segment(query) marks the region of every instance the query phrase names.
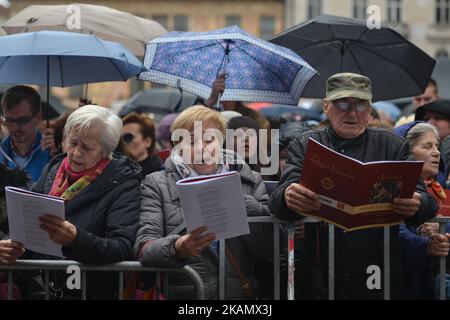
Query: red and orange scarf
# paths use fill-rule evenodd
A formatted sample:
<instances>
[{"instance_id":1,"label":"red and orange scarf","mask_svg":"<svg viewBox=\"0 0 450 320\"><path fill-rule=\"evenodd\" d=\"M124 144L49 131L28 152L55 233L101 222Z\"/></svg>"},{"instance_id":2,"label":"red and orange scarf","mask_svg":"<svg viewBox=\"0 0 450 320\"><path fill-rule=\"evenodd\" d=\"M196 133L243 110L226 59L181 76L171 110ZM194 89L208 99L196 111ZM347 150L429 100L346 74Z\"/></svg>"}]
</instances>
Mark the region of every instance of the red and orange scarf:
<instances>
[{"instance_id":1,"label":"red and orange scarf","mask_svg":"<svg viewBox=\"0 0 450 320\"><path fill-rule=\"evenodd\" d=\"M66 156L62 162L58 170L52 185L49 195L60 197L66 200L70 200L90 184L101 174L111 161L110 159L104 158L100 161L93 167L89 169L85 170L81 172L75 172L71 169Z\"/></svg>"},{"instance_id":2,"label":"red and orange scarf","mask_svg":"<svg viewBox=\"0 0 450 320\"><path fill-rule=\"evenodd\" d=\"M427 186L428 192L433 195L438 202L442 202L441 201L446 199L446 195L440 183L434 180L426 180L425 182Z\"/></svg>"}]
</instances>

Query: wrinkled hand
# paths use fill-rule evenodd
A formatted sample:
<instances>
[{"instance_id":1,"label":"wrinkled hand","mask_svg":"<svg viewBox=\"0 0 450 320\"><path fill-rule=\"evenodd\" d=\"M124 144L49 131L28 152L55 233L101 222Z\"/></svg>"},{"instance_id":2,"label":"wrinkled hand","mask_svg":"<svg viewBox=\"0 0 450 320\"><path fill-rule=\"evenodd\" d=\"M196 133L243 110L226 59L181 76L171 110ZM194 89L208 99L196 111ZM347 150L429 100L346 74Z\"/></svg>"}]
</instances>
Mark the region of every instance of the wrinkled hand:
<instances>
[{"instance_id":1,"label":"wrinkled hand","mask_svg":"<svg viewBox=\"0 0 450 320\"><path fill-rule=\"evenodd\" d=\"M427 247L427 253L428 255L437 256L447 256L449 251L450 246L449 242L450 234L446 233L445 235L437 233L431 236L431 240Z\"/></svg>"},{"instance_id":2,"label":"wrinkled hand","mask_svg":"<svg viewBox=\"0 0 450 320\"><path fill-rule=\"evenodd\" d=\"M210 95L206 102L207 106L211 107L215 105L219 97L220 96L218 95L223 93L225 89L225 80L227 76L226 72L225 74L220 74L214 81L212 85L212 90Z\"/></svg>"},{"instance_id":3,"label":"wrinkled hand","mask_svg":"<svg viewBox=\"0 0 450 320\"><path fill-rule=\"evenodd\" d=\"M39 218L40 222L40 228L45 231L49 234L50 239L56 243L66 247L71 247L76 239L77 233L77 228L71 223L58 217L51 215L45 215Z\"/></svg>"},{"instance_id":4,"label":"wrinkled hand","mask_svg":"<svg viewBox=\"0 0 450 320\"><path fill-rule=\"evenodd\" d=\"M414 192L413 196L411 199L403 198L394 198L392 204L392 211L398 214L403 215L406 217L412 217L418 210L420 206L421 201L421 197L419 193L418 192Z\"/></svg>"},{"instance_id":5,"label":"wrinkled hand","mask_svg":"<svg viewBox=\"0 0 450 320\"><path fill-rule=\"evenodd\" d=\"M436 233L439 233L439 223L426 222L419 227L419 235L427 237L430 237Z\"/></svg>"},{"instance_id":6,"label":"wrinkled hand","mask_svg":"<svg viewBox=\"0 0 450 320\"><path fill-rule=\"evenodd\" d=\"M287 187L284 192L285 200L288 207L295 212L300 214L304 212L316 211L320 209L321 204L319 201L318 195L314 192L301 185L302 184L293 183Z\"/></svg>"},{"instance_id":7,"label":"wrinkled hand","mask_svg":"<svg viewBox=\"0 0 450 320\"><path fill-rule=\"evenodd\" d=\"M6 265L14 264L16 261L25 251L23 244L20 243L15 241L9 240L1 240L0 243L0 264L8 264Z\"/></svg>"},{"instance_id":8,"label":"wrinkled hand","mask_svg":"<svg viewBox=\"0 0 450 320\"><path fill-rule=\"evenodd\" d=\"M58 152L57 148L55 145L54 138L54 134L53 129L49 128L46 128L43 132L43 136L41 141L40 146L42 150L46 150L49 149L51 154L54 155Z\"/></svg>"},{"instance_id":9,"label":"wrinkled hand","mask_svg":"<svg viewBox=\"0 0 450 320\"><path fill-rule=\"evenodd\" d=\"M201 251L205 248L209 246L215 238L214 234L209 233L202 235L207 229L205 225L192 230L192 232L182 236L175 242L175 248L178 256L181 258L196 256L200 255Z\"/></svg>"}]
</instances>

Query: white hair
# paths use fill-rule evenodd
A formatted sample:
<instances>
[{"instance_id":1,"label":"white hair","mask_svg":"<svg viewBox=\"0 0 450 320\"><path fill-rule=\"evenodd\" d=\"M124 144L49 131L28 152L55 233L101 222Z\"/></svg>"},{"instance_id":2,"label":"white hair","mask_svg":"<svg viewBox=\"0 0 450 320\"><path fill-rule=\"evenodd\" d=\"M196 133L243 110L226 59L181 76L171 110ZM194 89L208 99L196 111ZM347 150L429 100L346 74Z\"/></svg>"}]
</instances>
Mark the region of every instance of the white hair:
<instances>
[{"instance_id":1,"label":"white hair","mask_svg":"<svg viewBox=\"0 0 450 320\"><path fill-rule=\"evenodd\" d=\"M113 152L119 143L122 131L122 120L108 108L95 105L85 105L72 113L68 118L64 128L64 141L74 128L75 129L82 134L87 132L93 125L97 125L101 126L101 133L99 140L103 150L103 155L106 157L111 157Z\"/></svg>"},{"instance_id":2,"label":"white hair","mask_svg":"<svg viewBox=\"0 0 450 320\"><path fill-rule=\"evenodd\" d=\"M435 126L429 123L423 122L419 123L418 123L411 128L407 133L406 138L407 139L409 143L410 151L411 152L413 148L414 148L418 141L424 134L428 132L432 132L436 138L439 144L440 140L439 135L437 130Z\"/></svg>"}]
</instances>

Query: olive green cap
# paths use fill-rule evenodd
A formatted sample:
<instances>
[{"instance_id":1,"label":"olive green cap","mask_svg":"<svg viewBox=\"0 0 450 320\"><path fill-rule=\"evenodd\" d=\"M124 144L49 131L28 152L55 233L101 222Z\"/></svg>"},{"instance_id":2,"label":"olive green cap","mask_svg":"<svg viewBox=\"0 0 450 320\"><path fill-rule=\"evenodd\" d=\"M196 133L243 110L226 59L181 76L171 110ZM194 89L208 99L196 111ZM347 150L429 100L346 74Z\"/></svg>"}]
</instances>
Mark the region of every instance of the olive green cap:
<instances>
[{"instance_id":1,"label":"olive green cap","mask_svg":"<svg viewBox=\"0 0 450 320\"><path fill-rule=\"evenodd\" d=\"M351 97L370 101L372 100L371 83L370 79L367 77L359 74L351 73L338 73L328 78L326 85L326 99L330 101L336 100L338 99Z\"/></svg>"}]
</instances>

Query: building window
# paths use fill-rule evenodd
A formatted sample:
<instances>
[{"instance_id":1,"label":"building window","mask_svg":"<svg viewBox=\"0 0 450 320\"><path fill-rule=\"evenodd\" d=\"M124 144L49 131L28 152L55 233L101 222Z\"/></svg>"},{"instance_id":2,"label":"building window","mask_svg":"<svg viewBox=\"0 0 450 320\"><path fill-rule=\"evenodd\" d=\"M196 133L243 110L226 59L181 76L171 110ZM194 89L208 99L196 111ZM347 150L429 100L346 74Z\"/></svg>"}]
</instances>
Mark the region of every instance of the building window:
<instances>
[{"instance_id":1,"label":"building window","mask_svg":"<svg viewBox=\"0 0 450 320\"><path fill-rule=\"evenodd\" d=\"M309 0L308 9L308 15L309 19L311 19L321 14L322 10L322 0Z\"/></svg>"},{"instance_id":2,"label":"building window","mask_svg":"<svg viewBox=\"0 0 450 320\"><path fill-rule=\"evenodd\" d=\"M177 31L188 31L188 16L181 15L178 15L174 16L174 27L173 29Z\"/></svg>"},{"instance_id":3,"label":"building window","mask_svg":"<svg viewBox=\"0 0 450 320\"><path fill-rule=\"evenodd\" d=\"M156 15L152 17L152 19L160 24L166 29L168 29L168 17L165 15Z\"/></svg>"},{"instance_id":4,"label":"building window","mask_svg":"<svg viewBox=\"0 0 450 320\"><path fill-rule=\"evenodd\" d=\"M274 35L275 31L275 18L271 16L261 16L260 19L260 38L267 40L271 38Z\"/></svg>"},{"instance_id":5,"label":"building window","mask_svg":"<svg viewBox=\"0 0 450 320\"><path fill-rule=\"evenodd\" d=\"M401 13L401 0L387 0L387 12L388 22L393 23L401 23L402 19Z\"/></svg>"},{"instance_id":6,"label":"building window","mask_svg":"<svg viewBox=\"0 0 450 320\"><path fill-rule=\"evenodd\" d=\"M436 54L436 59L439 60L444 60L449 59L449 55L447 51L444 49L440 49L442 50L438 50Z\"/></svg>"},{"instance_id":7,"label":"building window","mask_svg":"<svg viewBox=\"0 0 450 320\"><path fill-rule=\"evenodd\" d=\"M225 26L227 27L237 25L237 26L241 26L241 20L240 16L232 15L227 15L225 19Z\"/></svg>"},{"instance_id":8,"label":"building window","mask_svg":"<svg viewBox=\"0 0 450 320\"><path fill-rule=\"evenodd\" d=\"M361 19L365 20L367 17L367 0L353 0L353 17L357 19Z\"/></svg>"},{"instance_id":9,"label":"building window","mask_svg":"<svg viewBox=\"0 0 450 320\"><path fill-rule=\"evenodd\" d=\"M445 25L446 25L450 24L450 19L449 15L450 11L450 0L436 0L436 12L435 10L436 16L436 24Z\"/></svg>"}]
</instances>

